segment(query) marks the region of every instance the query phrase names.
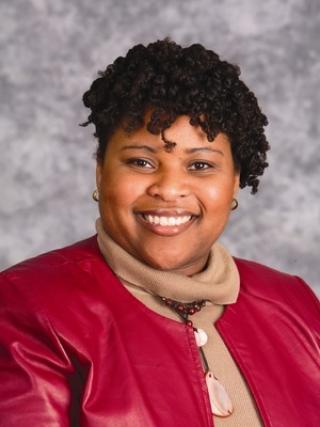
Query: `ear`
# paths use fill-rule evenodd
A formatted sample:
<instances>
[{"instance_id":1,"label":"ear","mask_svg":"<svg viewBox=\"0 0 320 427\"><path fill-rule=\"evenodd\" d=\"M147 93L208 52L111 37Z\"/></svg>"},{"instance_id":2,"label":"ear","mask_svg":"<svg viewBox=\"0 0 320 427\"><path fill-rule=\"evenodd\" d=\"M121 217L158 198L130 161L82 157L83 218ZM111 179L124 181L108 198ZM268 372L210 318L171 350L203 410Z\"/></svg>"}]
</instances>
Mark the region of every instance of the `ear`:
<instances>
[{"instance_id":1,"label":"ear","mask_svg":"<svg viewBox=\"0 0 320 427\"><path fill-rule=\"evenodd\" d=\"M98 192L99 193L100 193L102 177L102 166L101 162L97 161L96 168L96 184Z\"/></svg>"},{"instance_id":2,"label":"ear","mask_svg":"<svg viewBox=\"0 0 320 427\"><path fill-rule=\"evenodd\" d=\"M233 198L237 198L237 195L240 188L240 171L237 170L235 173L234 180L234 185Z\"/></svg>"}]
</instances>

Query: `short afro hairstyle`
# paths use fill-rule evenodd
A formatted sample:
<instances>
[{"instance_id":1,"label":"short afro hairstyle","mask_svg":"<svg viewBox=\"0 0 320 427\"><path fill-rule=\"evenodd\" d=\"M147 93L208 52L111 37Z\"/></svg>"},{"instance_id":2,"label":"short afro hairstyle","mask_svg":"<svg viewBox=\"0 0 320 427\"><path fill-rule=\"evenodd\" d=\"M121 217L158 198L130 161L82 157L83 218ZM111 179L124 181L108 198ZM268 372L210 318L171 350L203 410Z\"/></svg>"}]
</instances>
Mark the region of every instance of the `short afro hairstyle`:
<instances>
[{"instance_id":1,"label":"short afro hairstyle","mask_svg":"<svg viewBox=\"0 0 320 427\"><path fill-rule=\"evenodd\" d=\"M215 52L206 49L198 43L184 48L167 38L147 45L139 44L130 49L125 57L119 57L103 71L98 72L98 78L94 80L89 90L84 93L83 98L84 105L92 110L83 126L93 123L95 127L94 135L99 140L96 155L97 160L103 160L108 140L119 125L129 133L145 125L144 120L147 110L153 111L146 127L153 134L160 134L169 152L176 143L165 140L164 131L181 115L188 115L192 126L200 126L211 143L219 132L225 133L230 140L233 158L236 167L240 172L240 187L250 186L253 194L257 192L259 179L268 165L266 161L266 151L270 148L263 129L269 121L259 108L256 97L239 78L240 72L239 67L221 60Z\"/></svg>"}]
</instances>

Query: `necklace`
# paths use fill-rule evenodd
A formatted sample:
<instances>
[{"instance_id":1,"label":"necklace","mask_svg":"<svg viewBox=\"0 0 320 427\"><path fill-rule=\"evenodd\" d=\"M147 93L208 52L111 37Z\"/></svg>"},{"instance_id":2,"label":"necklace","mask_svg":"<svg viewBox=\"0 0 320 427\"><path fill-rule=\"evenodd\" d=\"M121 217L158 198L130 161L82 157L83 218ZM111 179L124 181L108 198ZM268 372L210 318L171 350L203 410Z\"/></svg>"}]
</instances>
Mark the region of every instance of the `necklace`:
<instances>
[{"instance_id":1,"label":"necklace","mask_svg":"<svg viewBox=\"0 0 320 427\"><path fill-rule=\"evenodd\" d=\"M205 305L205 300L196 301L189 303L183 303L164 297L160 297L161 301L172 309L183 319L184 323L190 327L192 327L195 335L195 340L200 352L204 367L204 374L207 387L212 414L221 417L226 417L232 414L233 410L233 406L231 400L222 384L218 380L210 369L203 349L203 346L207 343L208 337L205 331L199 328L194 328L192 321L187 317L200 311Z\"/></svg>"}]
</instances>

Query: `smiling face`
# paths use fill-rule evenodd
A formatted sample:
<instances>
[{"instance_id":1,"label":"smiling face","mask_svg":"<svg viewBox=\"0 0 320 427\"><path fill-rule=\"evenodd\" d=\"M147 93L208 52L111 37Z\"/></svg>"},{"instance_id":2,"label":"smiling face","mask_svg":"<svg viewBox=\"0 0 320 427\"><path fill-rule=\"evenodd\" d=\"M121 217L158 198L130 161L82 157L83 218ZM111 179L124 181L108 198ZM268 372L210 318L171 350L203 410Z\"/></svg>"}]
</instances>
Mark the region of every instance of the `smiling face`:
<instances>
[{"instance_id":1,"label":"smiling face","mask_svg":"<svg viewBox=\"0 0 320 427\"><path fill-rule=\"evenodd\" d=\"M103 163L97 163L97 186L99 194L99 208L104 229L114 241L136 258L156 269L167 270L190 276L200 271L205 267L212 244L218 239L228 220L233 199L239 189L239 175L234 165L230 143L226 135L220 133L211 144L202 130L189 124L189 117L181 116L164 132L167 140L176 142L175 148L170 152L166 151L160 135L154 135L143 128L129 134L118 128L108 143Z\"/></svg>"}]
</instances>

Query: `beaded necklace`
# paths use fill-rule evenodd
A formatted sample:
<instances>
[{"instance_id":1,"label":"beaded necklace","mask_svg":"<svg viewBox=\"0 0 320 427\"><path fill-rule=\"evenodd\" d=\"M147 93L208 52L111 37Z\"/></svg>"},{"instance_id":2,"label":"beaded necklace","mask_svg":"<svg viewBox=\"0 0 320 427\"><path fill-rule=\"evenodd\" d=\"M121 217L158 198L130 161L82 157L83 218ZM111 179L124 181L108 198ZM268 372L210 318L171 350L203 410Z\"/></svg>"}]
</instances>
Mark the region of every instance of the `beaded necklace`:
<instances>
[{"instance_id":1,"label":"beaded necklace","mask_svg":"<svg viewBox=\"0 0 320 427\"><path fill-rule=\"evenodd\" d=\"M221 417L226 417L231 415L233 411L233 406L231 400L222 384L218 380L210 369L203 349L203 346L207 343L208 337L205 331L199 328L195 328L192 321L189 319L189 315L192 315L201 310L205 306L206 302L205 300L196 301L188 303L183 303L164 297L160 297L161 301L176 312L182 319L186 325L193 328L194 333L197 346L198 346L204 367L204 374L209 396L212 414Z\"/></svg>"}]
</instances>

